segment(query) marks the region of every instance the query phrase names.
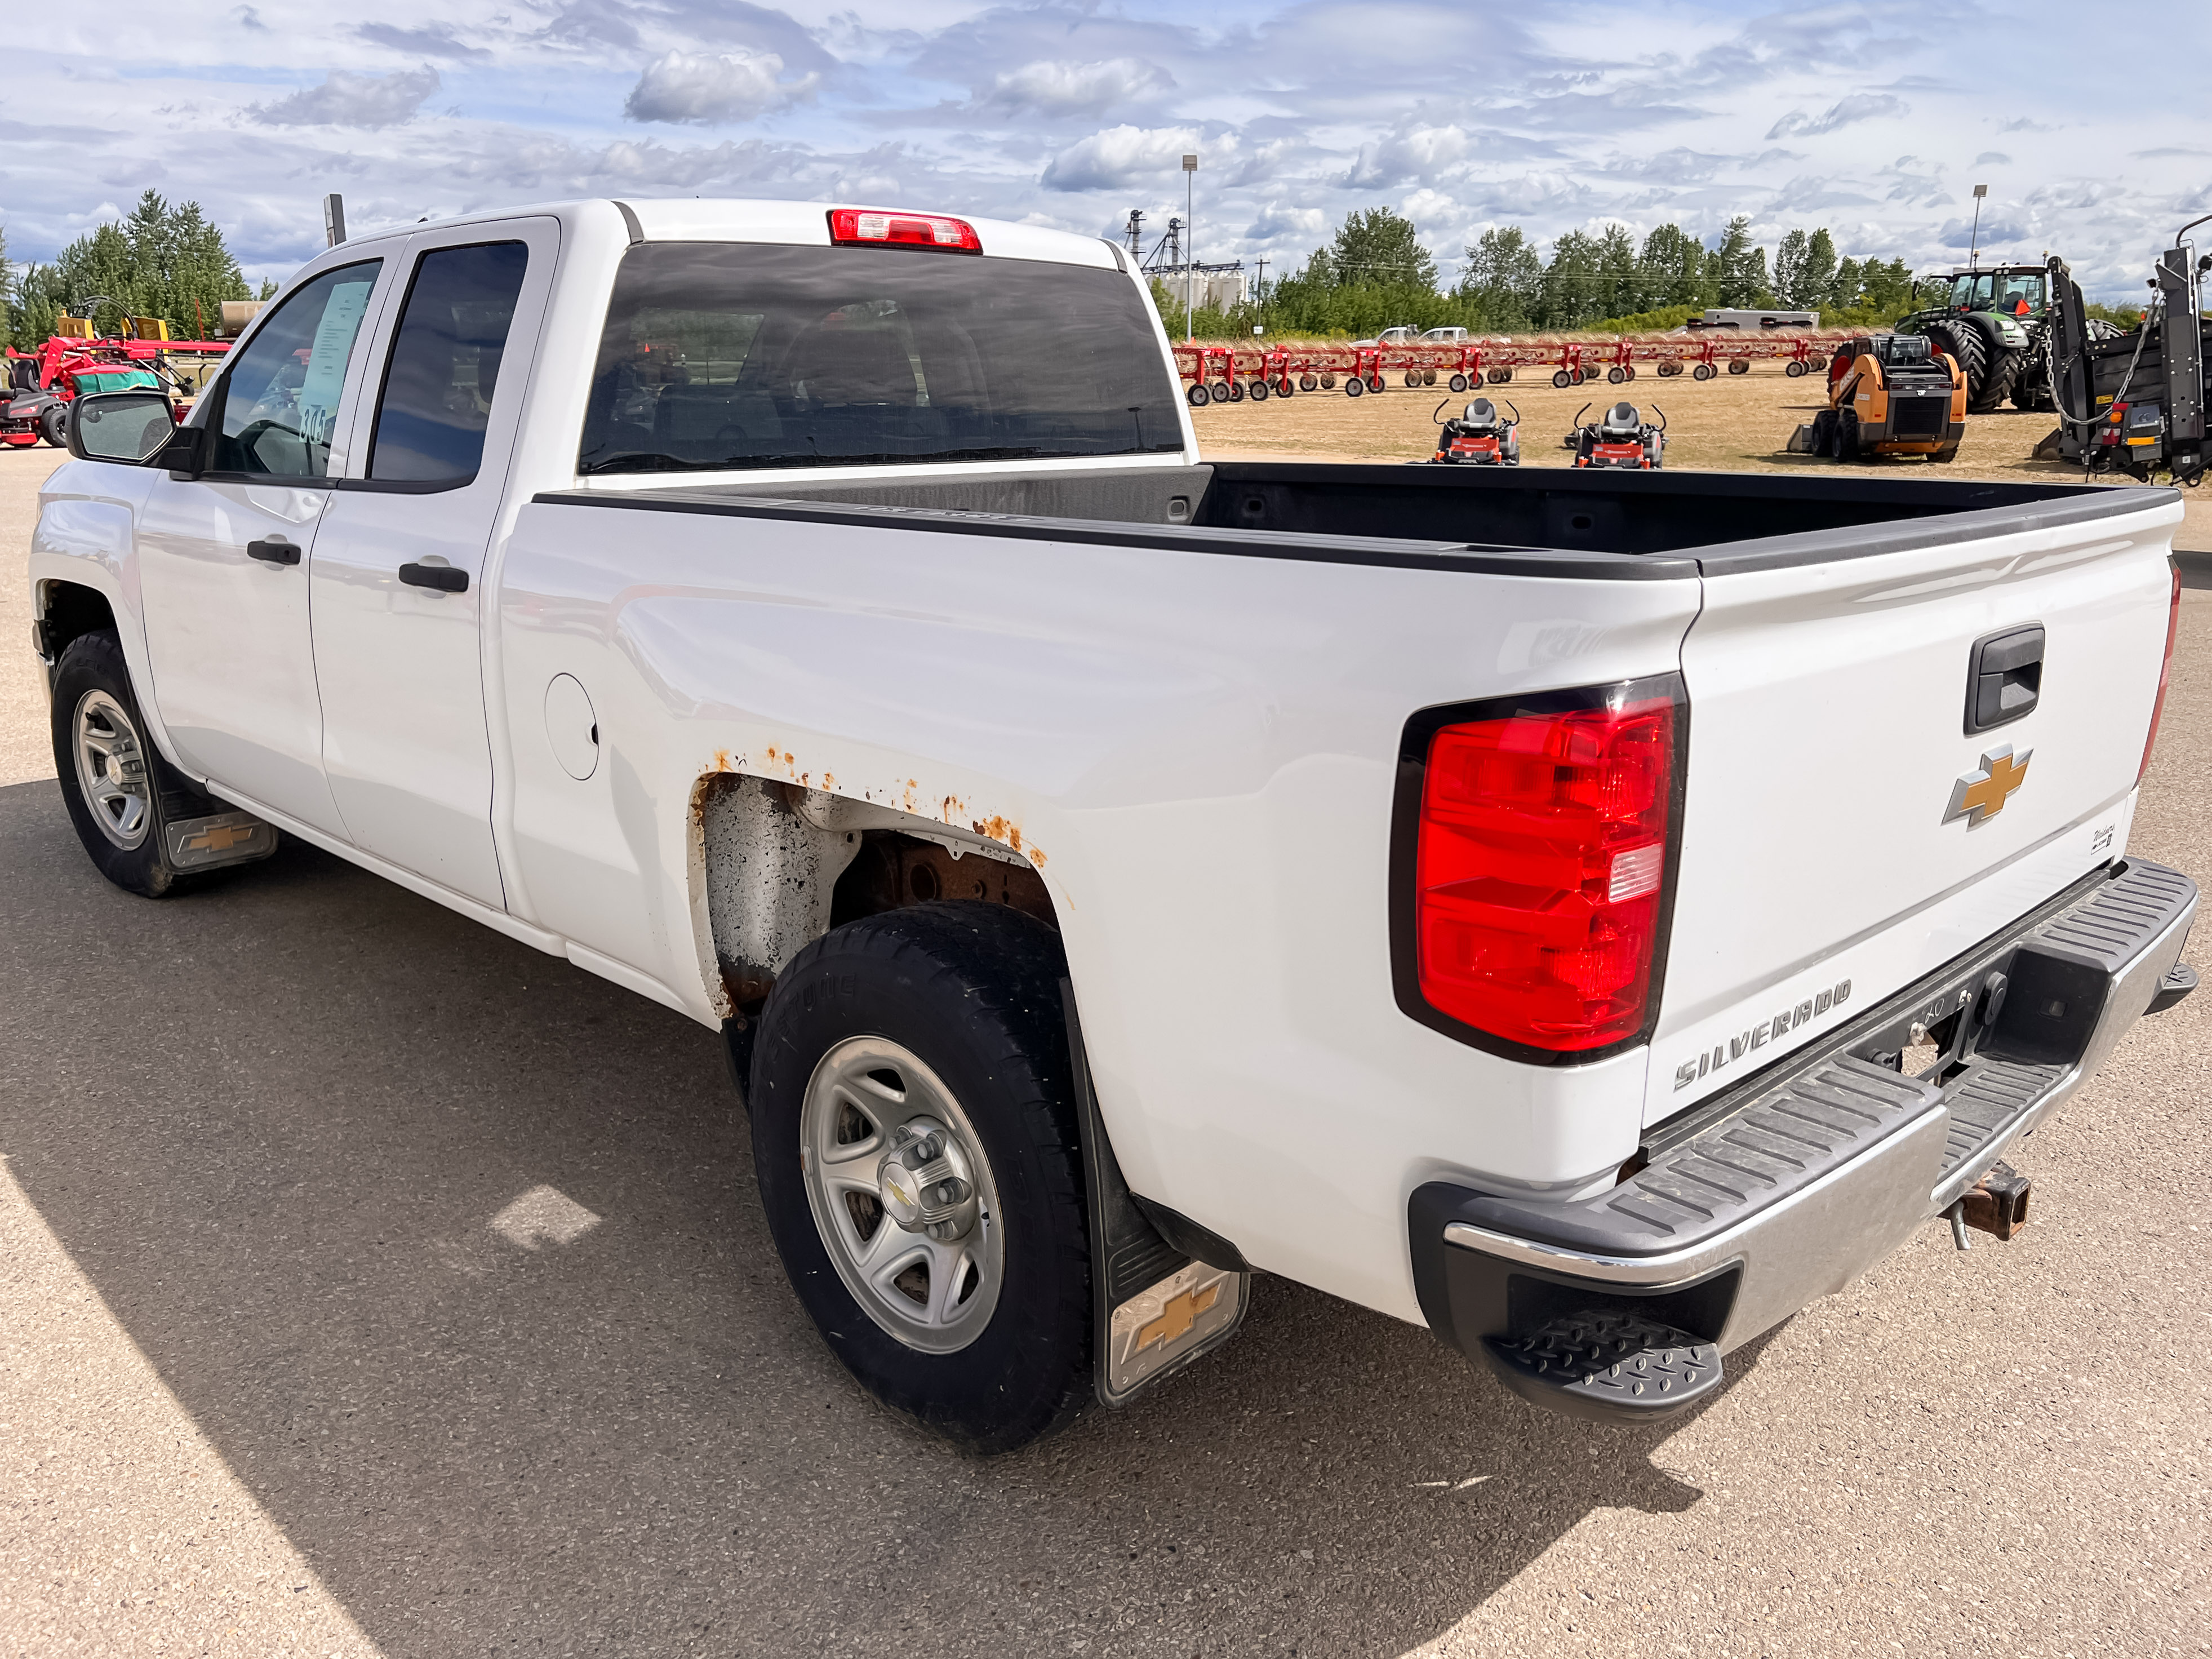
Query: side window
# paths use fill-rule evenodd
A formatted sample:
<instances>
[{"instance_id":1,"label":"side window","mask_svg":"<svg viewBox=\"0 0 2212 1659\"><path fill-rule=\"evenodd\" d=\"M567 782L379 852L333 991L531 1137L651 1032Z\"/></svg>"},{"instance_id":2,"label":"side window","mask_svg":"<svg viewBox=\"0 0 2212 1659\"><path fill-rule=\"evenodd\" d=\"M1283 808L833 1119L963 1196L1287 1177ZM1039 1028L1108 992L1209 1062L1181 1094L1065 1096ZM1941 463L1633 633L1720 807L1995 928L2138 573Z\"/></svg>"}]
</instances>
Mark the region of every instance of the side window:
<instances>
[{"instance_id":1,"label":"side window","mask_svg":"<svg viewBox=\"0 0 2212 1659\"><path fill-rule=\"evenodd\" d=\"M504 242L431 251L417 264L393 338L376 416L368 477L385 480L466 482L477 473L504 352L528 260L524 243Z\"/></svg>"},{"instance_id":2,"label":"side window","mask_svg":"<svg viewBox=\"0 0 2212 1659\"><path fill-rule=\"evenodd\" d=\"M325 272L287 298L229 365L224 380L210 471L315 479L328 476L329 449L347 367L381 262L368 261Z\"/></svg>"}]
</instances>

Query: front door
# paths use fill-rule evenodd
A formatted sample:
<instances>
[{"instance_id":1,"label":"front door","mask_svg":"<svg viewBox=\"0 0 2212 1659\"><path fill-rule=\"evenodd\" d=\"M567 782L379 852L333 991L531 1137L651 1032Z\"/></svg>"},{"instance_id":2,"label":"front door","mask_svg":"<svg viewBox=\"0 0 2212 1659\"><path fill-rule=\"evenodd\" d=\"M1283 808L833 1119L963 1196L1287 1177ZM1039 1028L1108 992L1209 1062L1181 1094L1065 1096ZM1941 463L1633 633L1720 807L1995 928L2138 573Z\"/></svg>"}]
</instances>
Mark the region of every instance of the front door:
<instances>
[{"instance_id":1,"label":"front door","mask_svg":"<svg viewBox=\"0 0 2212 1659\"><path fill-rule=\"evenodd\" d=\"M284 299L238 350L212 392L204 419L210 428L209 471L187 482L159 474L146 501L137 537L154 696L182 763L230 792L327 833L343 833L321 766L322 729L309 628L309 573L319 520L331 493L334 439L350 413L361 354L355 349L376 291L381 262L370 258L323 272Z\"/></svg>"},{"instance_id":2,"label":"front door","mask_svg":"<svg viewBox=\"0 0 2212 1659\"><path fill-rule=\"evenodd\" d=\"M355 423L359 460L327 507L318 538L312 585L315 663L323 705L323 759L337 806L354 843L453 891L499 908L505 901L491 827L492 778L480 642L486 556L501 510L522 396L557 244L556 222L538 219L500 225L498 240L452 230L410 240L404 299L390 307L371 353L376 395Z\"/></svg>"}]
</instances>

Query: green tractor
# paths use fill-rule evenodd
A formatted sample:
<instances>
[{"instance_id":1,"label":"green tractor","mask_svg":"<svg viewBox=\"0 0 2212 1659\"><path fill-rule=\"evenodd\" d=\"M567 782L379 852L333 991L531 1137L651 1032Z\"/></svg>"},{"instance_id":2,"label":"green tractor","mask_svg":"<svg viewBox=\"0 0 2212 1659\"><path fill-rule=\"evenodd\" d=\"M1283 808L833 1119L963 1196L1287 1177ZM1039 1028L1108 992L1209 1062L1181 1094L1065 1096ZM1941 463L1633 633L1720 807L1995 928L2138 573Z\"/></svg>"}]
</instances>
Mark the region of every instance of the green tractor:
<instances>
[{"instance_id":1,"label":"green tractor","mask_svg":"<svg viewBox=\"0 0 2212 1659\"><path fill-rule=\"evenodd\" d=\"M1937 350L1951 355L1965 372L1969 413L1990 413L2008 398L2021 410L2048 410L2053 408L2048 356L2048 273L2044 266L2022 264L1955 269L1949 274L1948 303L1910 314L1893 326L1898 334L1925 334Z\"/></svg>"}]
</instances>

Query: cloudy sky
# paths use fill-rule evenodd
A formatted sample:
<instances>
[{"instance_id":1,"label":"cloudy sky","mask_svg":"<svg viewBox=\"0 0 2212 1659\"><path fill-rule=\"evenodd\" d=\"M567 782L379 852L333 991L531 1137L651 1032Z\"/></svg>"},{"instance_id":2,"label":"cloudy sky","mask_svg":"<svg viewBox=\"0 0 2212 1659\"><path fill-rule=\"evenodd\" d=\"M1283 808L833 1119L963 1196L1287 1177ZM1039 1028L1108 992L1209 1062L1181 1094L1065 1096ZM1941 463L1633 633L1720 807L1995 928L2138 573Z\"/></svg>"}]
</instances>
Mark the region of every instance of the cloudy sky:
<instances>
[{"instance_id":1,"label":"cloudy sky","mask_svg":"<svg viewBox=\"0 0 2212 1659\"><path fill-rule=\"evenodd\" d=\"M588 195L775 196L969 211L1112 234L1134 207L1157 225L1182 208L1182 152L1199 151L1199 257L1298 262L1349 208L1390 204L1413 218L1451 279L1465 242L1487 225L1519 222L1540 238L1617 219L1641 231L1669 219L1710 240L1734 213L1749 214L1762 240L1826 223L1844 252L1937 264L1964 255L1976 182L1989 184L1983 243L2000 256L2062 252L2103 297L2130 296L2179 222L2212 208L2212 133L2201 108L2212 7L2110 12L2044 0L1771 6L1704 0L1504 6L1401 0L991 5L961 0L860 0L836 10L708 0L106 1L37 8L37 27L14 28L0 100L0 218L14 258L44 258L151 187L207 207L252 276L283 276L320 244L319 197L342 191L355 230L471 209Z\"/></svg>"}]
</instances>

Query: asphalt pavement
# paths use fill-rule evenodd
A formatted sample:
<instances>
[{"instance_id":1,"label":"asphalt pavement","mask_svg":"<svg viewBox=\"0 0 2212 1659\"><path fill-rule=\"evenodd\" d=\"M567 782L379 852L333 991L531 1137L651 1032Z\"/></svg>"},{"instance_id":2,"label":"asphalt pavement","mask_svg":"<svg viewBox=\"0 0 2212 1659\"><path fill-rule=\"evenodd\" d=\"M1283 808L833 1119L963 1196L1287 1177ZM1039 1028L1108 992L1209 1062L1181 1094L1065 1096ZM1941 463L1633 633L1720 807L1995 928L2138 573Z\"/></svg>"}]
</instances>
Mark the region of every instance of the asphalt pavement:
<instances>
[{"instance_id":1,"label":"asphalt pavement","mask_svg":"<svg viewBox=\"0 0 2212 1659\"><path fill-rule=\"evenodd\" d=\"M824 1349L785 1285L756 1203L744 1124L708 1030L301 845L192 896L149 903L105 885L76 845L44 752L44 702L18 654L31 490L52 455L1 453L0 701L0 1655L964 1655L2184 1654L2208 1648L2208 1385L2206 1037L2212 995L2136 1028L2110 1066L2014 1160L2036 1181L2035 1218L2019 1239L1960 1255L1932 1224L1890 1261L1729 1360L1730 1385L1694 1416L1653 1431L1588 1426L1529 1409L1413 1328L1269 1278L1234 1343L1140 1403L997 1461L957 1455L873 1407ZM2202 876L2212 870L2212 590L2192 590L2134 849Z\"/></svg>"}]
</instances>

